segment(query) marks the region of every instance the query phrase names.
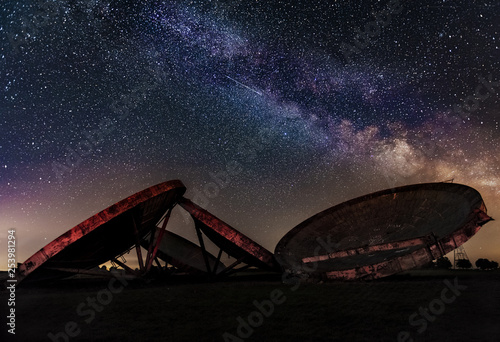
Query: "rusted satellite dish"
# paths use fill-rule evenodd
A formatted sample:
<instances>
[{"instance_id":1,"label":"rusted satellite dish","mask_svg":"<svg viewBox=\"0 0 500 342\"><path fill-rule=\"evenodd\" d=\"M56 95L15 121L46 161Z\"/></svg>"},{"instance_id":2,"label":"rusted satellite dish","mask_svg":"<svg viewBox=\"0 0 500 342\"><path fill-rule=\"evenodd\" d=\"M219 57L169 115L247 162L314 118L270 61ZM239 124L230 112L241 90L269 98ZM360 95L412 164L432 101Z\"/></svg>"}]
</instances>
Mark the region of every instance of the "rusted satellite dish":
<instances>
[{"instance_id":1,"label":"rusted satellite dish","mask_svg":"<svg viewBox=\"0 0 500 342\"><path fill-rule=\"evenodd\" d=\"M276 262L272 253L232 227L197 205L188 199L183 198L179 201L179 205L189 212L194 220L196 229L199 237L202 248L204 248L203 240L201 237L201 231L215 244L222 250L226 252L237 260L224 271L226 272L241 263L269 270L277 270L279 267Z\"/></svg>"},{"instance_id":2,"label":"rusted satellite dish","mask_svg":"<svg viewBox=\"0 0 500 342\"><path fill-rule=\"evenodd\" d=\"M143 268L139 245L140 241L146 234L155 229L157 224L166 212L170 213L172 208L182 196L186 189L182 182L178 180L173 180L158 184L135 194L113 205L93 216L71 229L48 244L24 262L18 269L18 280L33 281L67 276L76 273L82 273L101 264L114 259L136 245L140 258L141 268ZM150 266L154 257L154 247L148 251L146 264ZM168 219L164 219L165 225Z\"/></svg>"},{"instance_id":3,"label":"rusted satellite dish","mask_svg":"<svg viewBox=\"0 0 500 342\"><path fill-rule=\"evenodd\" d=\"M217 258L207 252L208 270L204 257L202 248L188 240L170 231L165 231L159 246L157 255L160 259L173 266L180 272L183 272L191 274L201 274L208 273L217 274L223 272L226 267L220 260L220 256ZM142 240L142 246L147 249L150 245L149 236ZM156 232L156 237L158 236L161 230L159 227Z\"/></svg>"},{"instance_id":4,"label":"rusted satellite dish","mask_svg":"<svg viewBox=\"0 0 500 342\"><path fill-rule=\"evenodd\" d=\"M310 277L350 280L355 279L375 279L425 265L457 248L468 240L486 223L493 219L486 214L486 208L480 194L474 189L464 185L449 183L430 183L406 186L382 191L363 196L332 207L313 216L295 227L280 240L275 249L275 257L285 271Z\"/></svg>"}]
</instances>

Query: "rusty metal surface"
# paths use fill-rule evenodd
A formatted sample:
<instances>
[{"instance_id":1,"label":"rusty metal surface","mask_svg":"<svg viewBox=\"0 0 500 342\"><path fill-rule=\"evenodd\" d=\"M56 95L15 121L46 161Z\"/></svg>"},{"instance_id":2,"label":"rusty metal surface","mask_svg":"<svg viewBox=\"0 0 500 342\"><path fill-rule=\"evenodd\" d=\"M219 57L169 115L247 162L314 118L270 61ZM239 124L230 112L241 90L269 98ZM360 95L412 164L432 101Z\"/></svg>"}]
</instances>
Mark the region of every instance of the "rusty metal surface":
<instances>
[{"instance_id":1,"label":"rusty metal surface","mask_svg":"<svg viewBox=\"0 0 500 342\"><path fill-rule=\"evenodd\" d=\"M275 257L285 270L322 278L350 280L363 278L370 279L378 278L424 265L450 252L470 239L481 227L491 219L486 213L486 208L480 194L474 189L464 185L448 183L429 183L406 186L377 192L348 201L318 213L294 228L281 239L276 247Z\"/></svg>"},{"instance_id":2,"label":"rusty metal surface","mask_svg":"<svg viewBox=\"0 0 500 342\"><path fill-rule=\"evenodd\" d=\"M18 280L34 281L71 274L65 274L61 269L90 269L110 260L123 253L136 244L138 238L142 238L153 229L166 211L177 203L186 190L182 182L178 180L172 180L151 187L137 193L107 208L84 221L52 241L25 261L18 269Z\"/></svg>"},{"instance_id":3,"label":"rusty metal surface","mask_svg":"<svg viewBox=\"0 0 500 342\"><path fill-rule=\"evenodd\" d=\"M272 270L277 270L278 266L272 253L237 230L186 198L182 198L178 203L191 214L198 228L202 230L205 235L218 246L236 259L241 259L247 264L257 267Z\"/></svg>"},{"instance_id":4,"label":"rusty metal surface","mask_svg":"<svg viewBox=\"0 0 500 342\"><path fill-rule=\"evenodd\" d=\"M430 236L426 237L421 237L408 240L405 240L380 244L370 246L370 245L365 246L357 248L344 250L340 251L336 251L325 255L317 255L310 257L303 258L301 262L306 263L324 261L328 259L333 259L360 255L367 254L375 252L394 250L402 250L408 247L423 245L431 242L432 238Z\"/></svg>"},{"instance_id":5,"label":"rusty metal surface","mask_svg":"<svg viewBox=\"0 0 500 342\"><path fill-rule=\"evenodd\" d=\"M186 239L174 233L167 230L164 233L158 249L158 257L162 260L176 267L179 271L194 274L207 273L207 271L201 247ZM217 263L217 258L209 253L208 257L210 269L213 269ZM216 273L222 272L226 266L223 263L219 261L217 267ZM142 246L147 249L149 245L147 238L142 240ZM158 236L158 229L156 234Z\"/></svg>"}]
</instances>

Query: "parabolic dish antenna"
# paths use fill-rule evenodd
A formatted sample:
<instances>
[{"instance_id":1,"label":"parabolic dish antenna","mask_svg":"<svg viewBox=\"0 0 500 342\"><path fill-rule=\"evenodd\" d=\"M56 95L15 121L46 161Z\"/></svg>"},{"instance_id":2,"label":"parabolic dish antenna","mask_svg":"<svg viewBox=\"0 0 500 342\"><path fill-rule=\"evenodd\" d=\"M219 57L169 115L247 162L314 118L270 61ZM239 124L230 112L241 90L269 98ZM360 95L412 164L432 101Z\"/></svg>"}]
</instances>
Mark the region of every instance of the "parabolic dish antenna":
<instances>
[{"instance_id":1,"label":"parabolic dish antenna","mask_svg":"<svg viewBox=\"0 0 500 342\"><path fill-rule=\"evenodd\" d=\"M486 207L479 192L468 186L450 183L430 183L412 185L380 191L351 200L322 211L301 223L286 234L278 243L275 250L275 257L285 271L307 277L348 280L357 279L375 279L425 265L457 248L478 232L482 225L493 219L486 214Z\"/></svg>"},{"instance_id":2,"label":"parabolic dish antenna","mask_svg":"<svg viewBox=\"0 0 500 342\"><path fill-rule=\"evenodd\" d=\"M72 275L80 270L87 270L113 259L117 256L122 254L137 244L148 233L154 229L165 213L171 209L183 195L186 189L181 180L172 180L151 187L137 193L107 208L84 221L52 241L24 262L17 271L18 280L33 281L55 278Z\"/></svg>"},{"instance_id":3,"label":"parabolic dish antenna","mask_svg":"<svg viewBox=\"0 0 500 342\"><path fill-rule=\"evenodd\" d=\"M276 270L279 268L271 252L266 249L223 221L216 217L206 210L200 207L188 199L183 198L179 201L179 205L189 212L194 220L196 229L203 232L213 243L233 257L236 258L236 262L228 267L228 270L240 263L246 263L247 265L269 270Z\"/></svg>"},{"instance_id":4,"label":"parabolic dish antenna","mask_svg":"<svg viewBox=\"0 0 500 342\"><path fill-rule=\"evenodd\" d=\"M204 253L202 248L190 241L170 231L165 231L159 244L157 256L164 261L173 266L181 272L184 272L192 274L200 274L213 272L215 274L222 272L226 267L220 260L211 254L205 251L209 268L207 271L207 267L203 253ZM147 249L150 245L149 236L142 240L142 246ZM160 228L158 228L155 235L158 236L160 232Z\"/></svg>"}]
</instances>

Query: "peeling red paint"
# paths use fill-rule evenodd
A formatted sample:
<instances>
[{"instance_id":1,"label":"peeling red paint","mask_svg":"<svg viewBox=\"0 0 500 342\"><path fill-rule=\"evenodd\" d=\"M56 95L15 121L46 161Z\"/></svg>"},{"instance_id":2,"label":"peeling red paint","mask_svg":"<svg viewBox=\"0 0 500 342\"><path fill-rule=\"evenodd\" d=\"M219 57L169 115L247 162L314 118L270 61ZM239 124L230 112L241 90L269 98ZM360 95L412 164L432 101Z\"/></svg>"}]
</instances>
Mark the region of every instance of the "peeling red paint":
<instances>
[{"instance_id":1,"label":"peeling red paint","mask_svg":"<svg viewBox=\"0 0 500 342\"><path fill-rule=\"evenodd\" d=\"M246 263L258 267L276 270L278 267L275 261L272 253L234 228L224 222L186 198L182 198L179 203L184 209L190 213L198 226L207 236L211 240L222 249L226 251L237 259L244 258Z\"/></svg>"},{"instance_id":2,"label":"peeling red paint","mask_svg":"<svg viewBox=\"0 0 500 342\"><path fill-rule=\"evenodd\" d=\"M134 220L141 222L138 228L140 238L148 233L156 224L164 213L175 204L178 199L185 193L185 187L179 179L158 184L135 194L117 203L98 213L66 232L48 244L20 265L18 272L18 281L23 280L28 277L34 279L49 278L55 274L48 269L75 268L84 268L89 269L109 260L124 252L136 243L136 237L134 233Z\"/></svg>"},{"instance_id":3,"label":"peeling red paint","mask_svg":"<svg viewBox=\"0 0 500 342\"><path fill-rule=\"evenodd\" d=\"M346 280L379 278L424 265L456 249L476 234L483 225L493 219L486 214L486 207L479 192L465 185L449 183L428 183L389 189L370 194L345 202L318 213L295 227L280 240L275 251L275 256L286 271L299 274L307 274L312 277ZM324 243L327 236L328 244Z\"/></svg>"}]
</instances>

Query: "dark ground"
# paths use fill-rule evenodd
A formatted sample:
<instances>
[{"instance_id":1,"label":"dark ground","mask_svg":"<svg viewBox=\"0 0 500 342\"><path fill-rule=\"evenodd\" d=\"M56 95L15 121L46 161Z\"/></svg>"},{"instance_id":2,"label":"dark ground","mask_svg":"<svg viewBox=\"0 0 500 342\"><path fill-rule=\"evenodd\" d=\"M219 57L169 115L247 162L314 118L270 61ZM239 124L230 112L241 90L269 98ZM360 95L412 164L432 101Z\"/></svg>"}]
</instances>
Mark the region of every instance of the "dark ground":
<instances>
[{"instance_id":1,"label":"dark ground","mask_svg":"<svg viewBox=\"0 0 500 342\"><path fill-rule=\"evenodd\" d=\"M302 283L296 286L283 284L278 276L261 275L237 277L229 281L214 283L200 282L196 283L155 281L148 284L129 281L119 293L122 286L118 280L111 285L117 292L110 297L106 295L109 279L69 279L34 288L18 288L16 294L16 341L50 341L48 334L62 332L69 321L69 331L75 333L76 337L59 336L55 341L224 341L223 334L227 331L226 341L398 341L398 333L407 331L409 341L500 341L500 272L462 271L440 271L430 270L412 272L377 281L363 282ZM261 302L280 292L284 293L274 299L282 304L273 304L274 312L265 317L255 313L254 301ZM460 287L458 297L446 289L445 304L440 300L447 279L453 285L455 277ZM7 292L0 293L2 308L2 341L5 340ZM256 328L248 327L238 335L239 315L246 323L250 314ZM417 313L420 307L428 308L433 307L428 320ZM99 296L103 304L93 309L86 301ZM414 317L413 326L408 319L415 313Z\"/></svg>"}]
</instances>

